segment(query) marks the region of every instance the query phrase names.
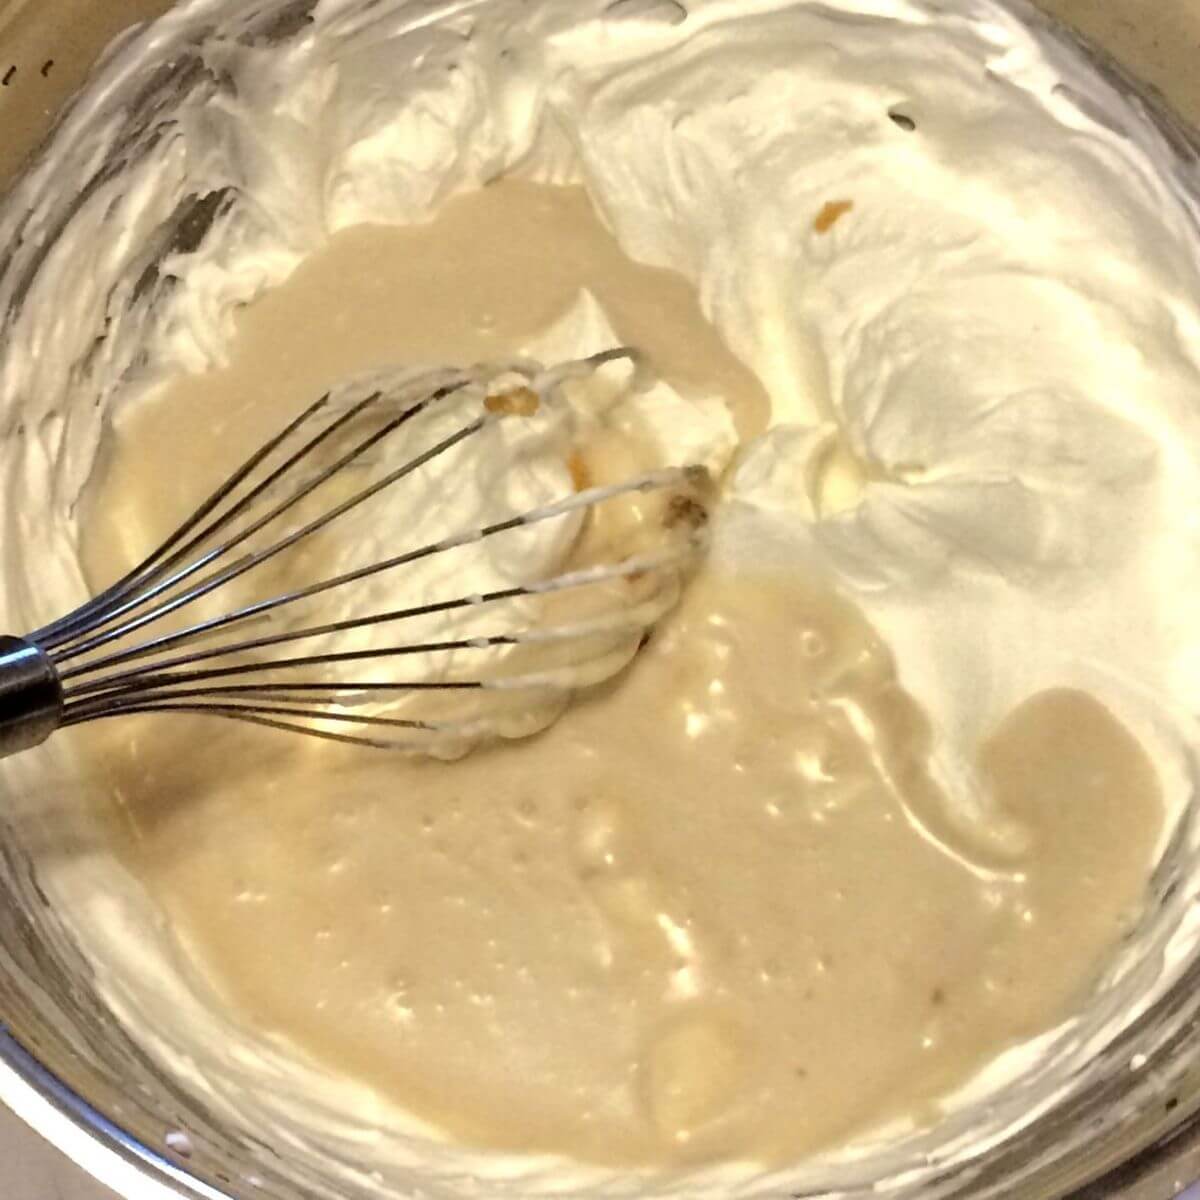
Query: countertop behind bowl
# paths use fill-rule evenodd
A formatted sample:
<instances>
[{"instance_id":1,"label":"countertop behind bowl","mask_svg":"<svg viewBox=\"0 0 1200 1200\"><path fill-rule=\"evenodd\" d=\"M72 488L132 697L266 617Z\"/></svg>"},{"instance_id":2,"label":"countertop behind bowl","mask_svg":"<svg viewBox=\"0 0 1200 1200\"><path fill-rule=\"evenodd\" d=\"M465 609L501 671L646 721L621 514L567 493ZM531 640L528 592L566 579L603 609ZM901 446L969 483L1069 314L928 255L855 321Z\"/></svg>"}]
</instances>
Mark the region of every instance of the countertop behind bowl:
<instances>
[{"instance_id":1,"label":"countertop behind bowl","mask_svg":"<svg viewBox=\"0 0 1200 1200\"><path fill-rule=\"evenodd\" d=\"M50 125L60 103L82 80L94 50L133 21L164 11L170 0L0 0L0 185L5 182ZM1127 69L1158 87L1173 107L1200 126L1200 0L1034 0L1043 9L1073 25L1116 57ZM45 1142L0 1105L0 1195L5 1200L119 1200L113 1193L97 1184L59 1150ZM1127 1186L1089 1190L1080 1200L1169 1200L1200 1200L1200 1133L1199 1129L1167 1168L1150 1169Z\"/></svg>"}]
</instances>

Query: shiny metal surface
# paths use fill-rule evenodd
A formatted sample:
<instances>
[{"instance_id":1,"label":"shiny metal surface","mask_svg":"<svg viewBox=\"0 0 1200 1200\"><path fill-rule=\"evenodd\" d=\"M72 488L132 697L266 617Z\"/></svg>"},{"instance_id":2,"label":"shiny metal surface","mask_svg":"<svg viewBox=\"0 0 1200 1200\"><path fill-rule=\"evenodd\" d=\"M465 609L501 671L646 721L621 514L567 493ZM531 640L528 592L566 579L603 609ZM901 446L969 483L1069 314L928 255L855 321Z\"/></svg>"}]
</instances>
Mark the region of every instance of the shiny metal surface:
<instances>
[{"instance_id":1,"label":"shiny metal surface","mask_svg":"<svg viewBox=\"0 0 1200 1200\"><path fill-rule=\"evenodd\" d=\"M533 666L511 666L494 679L481 667L445 674L452 653L532 645L550 636L570 657L568 667L618 671L637 647L678 595L679 572L705 549L711 479L703 465L666 468L560 496L518 514L500 508L465 528L450 522L423 544L329 576L311 569L248 595L229 589L246 575L320 534L354 538L340 519L422 472L502 418L485 410L491 386L512 390L514 378L533 396L550 402L565 381L588 377L614 361L637 361L633 350L613 349L547 368L523 363L425 369L322 396L259 447L140 566L75 610L23 638L0 637L0 758L39 745L57 728L133 715L205 715L376 749L425 748L480 736L515 736L510 703L501 718L493 689L527 697L531 713L550 695L566 696L577 681L551 683ZM568 514L582 514L623 498L657 493L689 516L654 523L654 541L634 554L564 570L530 585L496 584L461 567L446 593L432 598L404 593L406 569ZM509 601L557 593L569 596L634 576L651 582L647 596L568 624L505 611ZM454 717L387 716L358 709L361 700L453 691L463 705ZM414 621L434 613L480 614L486 625L448 640L409 632ZM412 431L456 401L467 404L453 432L437 427L414 447L388 436ZM386 573L394 590L386 612L373 605L363 584ZM253 624L298 605L305 615L265 634ZM398 677L372 669L381 660L412 664L419 656L434 667L408 666ZM369 627L380 636L368 649L348 637ZM332 621L320 605L350 605L349 616ZM343 474L355 477L349 493L328 494ZM214 601L218 614L194 611L204 601Z\"/></svg>"},{"instance_id":2,"label":"shiny metal surface","mask_svg":"<svg viewBox=\"0 0 1200 1200\"><path fill-rule=\"evenodd\" d=\"M0 758L39 745L58 727L62 714L62 694L58 675L53 664L39 647L21 638L0 635Z\"/></svg>"},{"instance_id":3,"label":"shiny metal surface","mask_svg":"<svg viewBox=\"0 0 1200 1200\"><path fill-rule=\"evenodd\" d=\"M45 945L24 914L38 906L36 883L18 858L5 858L3 817L0 813L0 1022L22 1027L22 1041L38 1054L37 1060L0 1033L0 1096L67 1154L130 1199L223 1195L298 1197L330 1194L281 1177L248 1180L239 1160L263 1148L230 1143L223 1130L210 1127L212 1153L202 1165L214 1188L186 1180L186 1163L165 1150L163 1136L186 1111L188 1127L205 1139L204 1114L162 1081L90 995L86 971L66 945ZM1082 1186L1068 1178L998 1192L982 1180L961 1195L1057 1196L1088 1200L1167 1200L1175 1196L1200 1200L1200 1095L1200 1036L1195 1007L1182 1004L1161 1061L1175 1066L1146 1092L1155 1096L1128 1125L1117 1122L1081 1169L1093 1179ZM0 176L8 175L50 125L54 112L108 38L128 23L166 8L166 0L20 0L0 7L0 74L17 68L0 89ZM1039 0L1043 8L1077 25L1127 66L1156 85L1178 110L1200 125L1200 0ZM0 1128L0 1178L4 1200L49 1200L44 1190L26 1191L6 1167L20 1156L7 1154L4 1129ZM91 1089L94 1110L51 1074L73 1079L113 1078L121 1087ZM1111 1090L1097 1099L1099 1116L1120 1106L1136 1080L1115 1075ZM4 984L18 973L43 980L54 997L17 995ZM64 1191L65 1200L91 1198L91 1187L81 1192ZM1200 989L1200 971L1192 971L1188 986ZM122 1129L98 1116L97 1108L120 1122Z\"/></svg>"}]
</instances>

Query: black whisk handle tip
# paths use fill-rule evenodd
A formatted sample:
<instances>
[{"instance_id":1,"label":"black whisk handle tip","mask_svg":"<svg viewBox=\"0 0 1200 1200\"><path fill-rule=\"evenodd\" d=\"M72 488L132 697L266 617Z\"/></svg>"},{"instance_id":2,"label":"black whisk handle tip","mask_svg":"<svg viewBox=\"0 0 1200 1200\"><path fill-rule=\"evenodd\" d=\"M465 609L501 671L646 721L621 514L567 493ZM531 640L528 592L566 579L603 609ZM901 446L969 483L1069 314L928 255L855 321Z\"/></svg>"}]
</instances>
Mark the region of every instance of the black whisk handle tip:
<instances>
[{"instance_id":1,"label":"black whisk handle tip","mask_svg":"<svg viewBox=\"0 0 1200 1200\"><path fill-rule=\"evenodd\" d=\"M47 654L35 644L19 637L0 635L0 759L35 746L46 740L61 722L63 711L63 694L58 672Z\"/></svg>"}]
</instances>

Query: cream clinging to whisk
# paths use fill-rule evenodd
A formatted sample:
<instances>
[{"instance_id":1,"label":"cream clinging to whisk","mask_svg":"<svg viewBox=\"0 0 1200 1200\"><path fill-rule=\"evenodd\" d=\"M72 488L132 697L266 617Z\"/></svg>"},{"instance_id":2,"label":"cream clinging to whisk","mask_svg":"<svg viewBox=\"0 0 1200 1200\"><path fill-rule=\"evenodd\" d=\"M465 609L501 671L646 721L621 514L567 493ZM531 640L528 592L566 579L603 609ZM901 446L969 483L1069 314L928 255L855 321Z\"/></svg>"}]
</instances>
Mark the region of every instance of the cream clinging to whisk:
<instances>
[{"instance_id":1,"label":"cream clinging to whisk","mask_svg":"<svg viewBox=\"0 0 1200 1200\"><path fill-rule=\"evenodd\" d=\"M704 544L710 476L704 465L655 466L614 476L612 455L596 449L610 435L626 443L620 462L639 458L629 437L604 428L604 399L580 406L563 401L564 390L586 386L610 364L634 362L633 352L618 348L547 369L532 361L373 373L321 398L256 451L139 567L74 612L4 646L0 666L0 753L29 748L60 727L121 715L180 712L217 716L381 748L393 747L453 756L480 739L528 735L554 719L575 689L604 681L627 665L656 621L675 604L682 575ZM362 520L391 524L383 555L361 549ZM408 507L392 493L427 477ZM425 591L415 593L404 577L422 565ZM475 475L485 481L464 509L461 499ZM454 493L457 503L437 504L437 492ZM370 509L387 492L387 507Z\"/></svg>"}]
</instances>

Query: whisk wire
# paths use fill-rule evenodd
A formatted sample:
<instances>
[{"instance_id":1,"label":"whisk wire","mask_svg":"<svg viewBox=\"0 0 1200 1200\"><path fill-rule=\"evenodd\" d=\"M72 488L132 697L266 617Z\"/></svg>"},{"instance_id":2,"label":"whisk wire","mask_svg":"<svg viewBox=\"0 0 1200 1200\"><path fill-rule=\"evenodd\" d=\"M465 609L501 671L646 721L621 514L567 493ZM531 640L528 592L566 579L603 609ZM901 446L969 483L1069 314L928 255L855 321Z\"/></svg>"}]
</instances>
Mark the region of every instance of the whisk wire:
<instances>
[{"instance_id":1,"label":"whisk wire","mask_svg":"<svg viewBox=\"0 0 1200 1200\"><path fill-rule=\"evenodd\" d=\"M522 360L464 370L414 371L353 400L313 433L311 423L335 401L330 393L315 401L249 457L150 555L95 598L24 639L0 639L0 696L0 755L33 746L55 729L122 715L171 712L213 715L351 744L405 748L419 739L457 738L516 726L564 702L571 689L612 677L644 643L646 632L676 602L680 572L702 545L704 468L671 466L611 484L583 487L546 504L432 539L404 551L138 640L138 633L280 556L508 415L503 403L490 403L495 380L515 374L534 398L533 412L560 387L632 352L617 349L547 370ZM661 511L664 548L571 568L545 578L328 621L297 623L204 646L198 644L237 626L275 618L280 610L427 559L554 519L583 514L621 497L658 491L669 493ZM481 412L393 467L308 519L301 509L286 526L249 543L352 465L377 465L366 456L421 413L466 389L479 397ZM629 586L591 593L610 608L577 620L542 622L541 605L520 606L517 626L426 637L356 645L318 644L343 634L465 610L494 610L506 602L610 585L617 580ZM515 709L508 701L452 717L439 700L430 711L352 711L439 692L449 695L486 691L531 697ZM386 399L389 406L373 429L305 478L296 475L322 447ZM408 677L349 680L330 677L332 668L388 660L420 663ZM319 642L306 651L272 658L270 651L308 641ZM371 736L369 730L405 731L409 740Z\"/></svg>"},{"instance_id":2,"label":"whisk wire","mask_svg":"<svg viewBox=\"0 0 1200 1200\"><path fill-rule=\"evenodd\" d=\"M524 597L547 595L552 592L585 587L682 563L688 555L675 552L633 555L622 562L599 569L595 567L563 573L533 584L521 585L311 626L244 640L175 659L159 661L161 665L189 664L208 658L234 655L315 637L320 637L470 608L478 608ZM225 628L271 611L272 599L246 606L61 671L60 678L65 681L161 653L169 648L203 639ZM629 610L629 615L638 618L648 606L640 604ZM529 640L546 635L544 631L522 635Z\"/></svg>"},{"instance_id":3,"label":"whisk wire","mask_svg":"<svg viewBox=\"0 0 1200 1200\"><path fill-rule=\"evenodd\" d=\"M203 521L272 453L290 436L329 403L332 393L326 393L302 412L243 462L229 477L154 550L127 574L67 615L35 631L28 640L45 648L50 648L70 639L76 630L85 629L98 614L108 613L113 604L150 579L157 577L169 565L161 562L178 543Z\"/></svg>"},{"instance_id":4,"label":"whisk wire","mask_svg":"<svg viewBox=\"0 0 1200 1200\"><path fill-rule=\"evenodd\" d=\"M659 489L677 484L687 478L686 469L669 468L648 473L620 484L586 489L560 501L475 529L429 543L401 554L253 604L218 619L227 622L273 610L402 566L407 566L450 548L486 540L499 534L592 507L598 502L631 492ZM86 663L60 671L60 677L65 684L87 673L100 663ZM166 668L210 656L202 653L164 660L157 665ZM94 689L92 684L76 684L66 688L66 698ZM139 670L108 677L110 682L143 677ZM594 571L590 576L582 573L575 577L580 581L598 582L603 576ZM651 568L644 563L614 572L629 574ZM130 627L139 628L153 619L151 614L146 614ZM350 651L323 661L349 661ZM678 559L674 555L651 564L657 567ZM176 608L185 602L181 598L170 603ZM194 627L181 634L193 635L198 631ZM317 634L299 631L299 636L313 636ZM362 624L374 623L372 618L363 618ZM164 606L158 616L173 610Z\"/></svg>"},{"instance_id":5,"label":"whisk wire","mask_svg":"<svg viewBox=\"0 0 1200 1200\"><path fill-rule=\"evenodd\" d=\"M105 628L80 643L51 651L55 662L66 662L127 636L224 586L262 564L276 557L327 526L484 427L490 418L484 416L461 428L432 447L320 516L265 547L208 576L141 615L114 627ZM218 547L169 578L151 587L144 595L120 605L104 619L106 625L168 592L288 511L329 479L399 426L394 420L386 430L379 431L304 485L230 542ZM274 606L290 601L278 596Z\"/></svg>"}]
</instances>

